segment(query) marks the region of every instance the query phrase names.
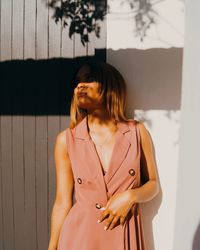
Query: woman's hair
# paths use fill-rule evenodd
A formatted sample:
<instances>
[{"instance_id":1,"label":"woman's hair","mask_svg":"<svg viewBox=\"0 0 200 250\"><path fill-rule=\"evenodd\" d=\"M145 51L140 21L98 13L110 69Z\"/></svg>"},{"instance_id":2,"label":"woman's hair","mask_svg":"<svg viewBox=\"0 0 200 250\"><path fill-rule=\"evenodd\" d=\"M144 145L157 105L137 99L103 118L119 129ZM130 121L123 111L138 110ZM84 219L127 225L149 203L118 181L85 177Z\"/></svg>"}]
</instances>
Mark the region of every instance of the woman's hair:
<instances>
[{"instance_id":1,"label":"woman's hair","mask_svg":"<svg viewBox=\"0 0 200 250\"><path fill-rule=\"evenodd\" d=\"M92 59L90 59L77 69L73 78L74 80L73 87L75 88L78 82L90 82L94 81L100 83L100 98L103 98L103 102L109 113L111 118L113 118L118 121L129 121L125 116L126 102L126 97L127 93L125 80L118 70L113 66L105 62ZM73 94L71 103L70 112L70 128L74 128L87 114L87 110L82 108L78 107L75 94Z\"/></svg>"}]
</instances>

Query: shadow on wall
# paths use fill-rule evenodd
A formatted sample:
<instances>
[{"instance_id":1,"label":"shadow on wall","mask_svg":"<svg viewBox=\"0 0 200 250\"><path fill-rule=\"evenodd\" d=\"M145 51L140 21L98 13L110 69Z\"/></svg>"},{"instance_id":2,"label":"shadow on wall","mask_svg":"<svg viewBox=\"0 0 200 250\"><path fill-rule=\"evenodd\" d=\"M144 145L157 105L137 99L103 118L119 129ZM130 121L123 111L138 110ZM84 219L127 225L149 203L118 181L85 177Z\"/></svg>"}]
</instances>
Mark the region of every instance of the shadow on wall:
<instances>
[{"instance_id":1,"label":"shadow on wall","mask_svg":"<svg viewBox=\"0 0 200 250\"><path fill-rule=\"evenodd\" d=\"M101 28L100 22L104 20L107 13L113 13L112 8L109 4L110 2L106 0L98 0L94 1L90 0L81 1L71 0L63 0L60 5L60 0L51 0L45 5L51 8L54 12L52 17L56 23L60 20L63 24L63 27L69 27L69 37L70 39L74 33L80 35L80 39L83 46L90 41L89 35L91 32L95 32L96 37L100 38ZM121 6L129 4L129 15L130 13L134 14L134 20L133 25L135 25L135 36L140 38L142 42L146 36L147 31L152 25L156 24L156 20L155 16L158 15L155 8L155 2L152 0L131 0L127 1L121 0L117 2Z\"/></svg>"},{"instance_id":2,"label":"shadow on wall","mask_svg":"<svg viewBox=\"0 0 200 250\"><path fill-rule=\"evenodd\" d=\"M34 60L30 59L25 61L21 60L7 61L0 63L0 79L1 83L0 102L1 105L0 114L24 115L61 114L69 115L69 108L71 100L72 90L71 82L73 73L77 67L90 57L79 57L72 59L62 59ZM138 109L146 110L153 109L173 110L180 109L181 89L181 83L182 49L178 48L173 48L169 49L151 49L143 51L134 49L130 49L115 51L109 51L109 62L119 69L127 82L132 78L132 83L129 83L128 96L128 105L127 110ZM97 50L95 57L105 61L106 50ZM125 65L123 69L120 65ZM129 61L127 64L127 57Z\"/></svg>"},{"instance_id":3,"label":"shadow on wall","mask_svg":"<svg viewBox=\"0 0 200 250\"><path fill-rule=\"evenodd\" d=\"M200 248L200 222L197 228L194 236L192 250L199 250Z\"/></svg>"},{"instance_id":4,"label":"shadow on wall","mask_svg":"<svg viewBox=\"0 0 200 250\"><path fill-rule=\"evenodd\" d=\"M179 110L181 101L182 63L183 48L171 48L167 49L157 48L152 49L143 50L133 49L122 49L117 51L111 50L106 51L108 55L107 60L117 68L119 68L125 79L129 83L128 100L128 109L153 110Z\"/></svg>"},{"instance_id":5,"label":"shadow on wall","mask_svg":"<svg viewBox=\"0 0 200 250\"><path fill-rule=\"evenodd\" d=\"M106 53L105 49L95 51L95 56L79 57L72 59L57 58L45 60L35 60L31 59L25 60L19 60L5 61L0 63L0 80L1 84L0 99L0 115L54 115L58 114L69 115L71 99L73 93L72 78L76 69L87 60L91 58L99 59L105 62Z\"/></svg>"}]
</instances>

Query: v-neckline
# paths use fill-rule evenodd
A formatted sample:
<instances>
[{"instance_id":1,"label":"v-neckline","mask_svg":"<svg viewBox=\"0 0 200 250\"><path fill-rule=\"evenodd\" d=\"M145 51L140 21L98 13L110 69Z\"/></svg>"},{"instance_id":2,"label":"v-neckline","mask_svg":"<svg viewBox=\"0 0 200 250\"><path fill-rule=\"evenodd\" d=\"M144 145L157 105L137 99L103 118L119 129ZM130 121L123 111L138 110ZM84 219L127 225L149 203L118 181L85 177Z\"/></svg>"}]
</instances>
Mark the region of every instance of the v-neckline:
<instances>
[{"instance_id":1,"label":"v-neckline","mask_svg":"<svg viewBox=\"0 0 200 250\"><path fill-rule=\"evenodd\" d=\"M117 143L116 144L117 140L117 137L118 129L115 133L114 138L115 136L115 140L113 148L111 155L110 161L109 162L107 171L104 171L103 165L101 161L101 159L98 152L96 148L96 146L94 142L90 136L92 142L95 149L96 154L98 159L101 166L102 174L105 179L105 177L110 171L112 162L114 157L115 150Z\"/></svg>"},{"instance_id":2,"label":"v-neckline","mask_svg":"<svg viewBox=\"0 0 200 250\"><path fill-rule=\"evenodd\" d=\"M119 130L118 120L117 122L116 120L117 124L117 129L114 135L115 139L115 140L112 152L111 157L109 162L107 171L104 171L103 165L101 161L101 159L96 148L96 146L90 135L89 131L88 130L88 120L87 120L86 119L87 130L89 138L91 141L95 150L97 158L98 158L99 163L101 167L101 172L103 177L105 178L111 170L111 166L114 158L114 156L116 149L117 145L117 141ZM88 119L88 116L87 118Z\"/></svg>"}]
</instances>

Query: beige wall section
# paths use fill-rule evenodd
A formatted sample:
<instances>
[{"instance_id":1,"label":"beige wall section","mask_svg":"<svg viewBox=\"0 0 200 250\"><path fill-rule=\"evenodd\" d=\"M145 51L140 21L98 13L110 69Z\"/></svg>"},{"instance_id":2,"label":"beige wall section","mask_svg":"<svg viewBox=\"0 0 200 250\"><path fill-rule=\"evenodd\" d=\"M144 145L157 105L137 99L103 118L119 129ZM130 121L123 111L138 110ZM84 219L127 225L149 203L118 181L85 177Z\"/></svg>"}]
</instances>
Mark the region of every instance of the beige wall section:
<instances>
[{"instance_id":1,"label":"beige wall section","mask_svg":"<svg viewBox=\"0 0 200 250\"><path fill-rule=\"evenodd\" d=\"M69 117L61 115L23 116L2 115L0 118L0 250L43 250L47 248L50 231L50 216L55 194L56 180L55 176L54 149L55 139L58 132L65 129L69 124ZM106 19L102 25L102 35L99 40L94 34L90 35L90 44L83 47L80 41L80 37L76 34L71 40L68 36L68 26L63 28L60 20L57 25L52 18L53 13L51 9L47 8L46 4L49 0L0 0L0 61L13 60L17 59L24 60L31 58L36 60L52 58L71 58L90 55L91 56L95 54L95 48L105 48L106 42ZM31 91L31 86L25 85Z\"/></svg>"},{"instance_id":2,"label":"beige wall section","mask_svg":"<svg viewBox=\"0 0 200 250\"><path fill-rule=\"evenodd\" d=\"M200 4L199 0L194 0L191 5L191 1L186 0L185 38L185 44L183 62L183 74L182 97L181 106L182 112L181 116L180 139L180 154L177 183L178 181L177 190L177 201L175 222L174 241L173 250L200 250L200 201L199 197L200 183L200 168L199 164L200 148L200 118L199 114L200 98L200 35L199 28L200 16L199 14Z\"/></svg>"}]
</instances>

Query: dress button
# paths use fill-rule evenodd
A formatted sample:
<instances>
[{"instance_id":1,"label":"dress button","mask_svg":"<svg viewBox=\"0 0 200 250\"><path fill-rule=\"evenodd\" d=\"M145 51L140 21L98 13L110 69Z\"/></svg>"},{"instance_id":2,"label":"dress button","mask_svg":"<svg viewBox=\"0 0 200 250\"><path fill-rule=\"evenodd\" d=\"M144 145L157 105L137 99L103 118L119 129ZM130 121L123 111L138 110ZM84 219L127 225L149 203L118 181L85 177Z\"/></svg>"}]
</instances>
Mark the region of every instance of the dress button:
<instances>
[{"instance_id":1,"label":"dress button","mask_svg":"<svg viewBox=\"0 0 200 250\"><path fill-rule=\"evenodd\" d=\"M82 183L82 179L81 178L77 178L77 181L80 185Z\"/></svg>"},{"instance_id":2,"label":"dress button","mask_svg":"<svg viewBox=\"0 0 200 250\"><path fill-rule=\"evenodd\" d=\"M134 176L135 174L135 173L134 169L130 169L129 172L130 175Z\"/></svg>"},{"instance_id":3,"label":"dress button","mask_svg":"<svg viewBox=\"0 0 200 250\"><path fill-rule=\"evenodd\" d=\"M102 206L98 203L96 203L96 208L100 209L101 207Z\"/></svg>"}]
</instances>

